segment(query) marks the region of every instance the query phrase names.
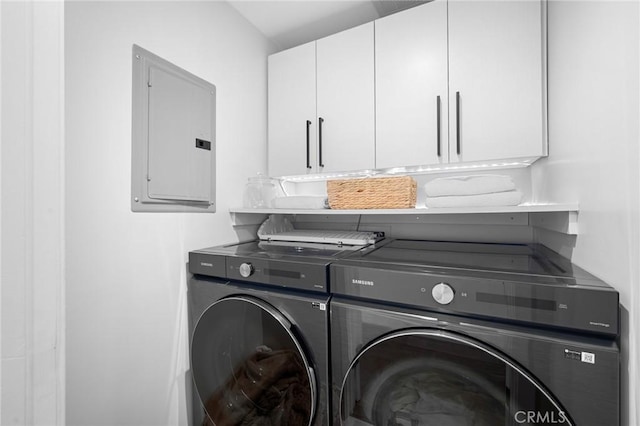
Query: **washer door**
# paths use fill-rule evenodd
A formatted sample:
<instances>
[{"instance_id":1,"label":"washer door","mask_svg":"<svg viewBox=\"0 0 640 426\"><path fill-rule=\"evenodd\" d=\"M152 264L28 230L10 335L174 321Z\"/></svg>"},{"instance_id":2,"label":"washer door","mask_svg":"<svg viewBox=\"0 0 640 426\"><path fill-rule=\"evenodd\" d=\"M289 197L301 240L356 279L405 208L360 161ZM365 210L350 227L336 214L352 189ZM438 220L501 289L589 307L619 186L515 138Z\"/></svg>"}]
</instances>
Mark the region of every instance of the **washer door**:
<instances>
[{"instance_id":1,"label":"washer door","mask_svg":"<svg viewBox=\"0 0 640 426\"><path fill-rule=\"evenodd\" d=\"M314 374L298 340L293 333L291 323L273 307L257 299L243 296L235 296L220 300L212 305L202 314L193 331L191 347L191 364L195 385L206 414L205 425L238 425L261 424L286 425L311 425L316 404L316 390Z\"/></svg>"},{"instance_id":2,"label":"washer door","mask_svg":"<svg viewBox=\"0 0 640 426\"><path fill-rule=\"evenodd\" d=\"M371 343L362 350L350 365L341 389L341 421L346 425L422 426L426 425L449 426L486 426L532 424L573 424L567 414L548 392L521 368L497 351L473 339L458 334L440 330L421 329L393 333Z\"/></svg>"}]
</instances>

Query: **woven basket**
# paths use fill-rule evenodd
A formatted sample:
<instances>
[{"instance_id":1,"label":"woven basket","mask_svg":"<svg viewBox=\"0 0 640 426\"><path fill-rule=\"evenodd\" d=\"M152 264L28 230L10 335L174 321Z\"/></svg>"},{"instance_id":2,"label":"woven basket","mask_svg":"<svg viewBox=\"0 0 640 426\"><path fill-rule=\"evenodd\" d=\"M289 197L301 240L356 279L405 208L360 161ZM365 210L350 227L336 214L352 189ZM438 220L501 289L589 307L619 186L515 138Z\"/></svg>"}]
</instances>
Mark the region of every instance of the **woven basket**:
<instances>
[{"instance_id":1,"label":"woven basket","mask_svg":"<svg viewBox=\"0 0 640 426\"><path fill-rule=\"evenodd\" d=\"M327 190L330 209L392 209L415 208L417 193L417 183L413 178L405 176L397 177L382 177L358 179L332 180L327 181Z\"/></svg>"}]
</instances>

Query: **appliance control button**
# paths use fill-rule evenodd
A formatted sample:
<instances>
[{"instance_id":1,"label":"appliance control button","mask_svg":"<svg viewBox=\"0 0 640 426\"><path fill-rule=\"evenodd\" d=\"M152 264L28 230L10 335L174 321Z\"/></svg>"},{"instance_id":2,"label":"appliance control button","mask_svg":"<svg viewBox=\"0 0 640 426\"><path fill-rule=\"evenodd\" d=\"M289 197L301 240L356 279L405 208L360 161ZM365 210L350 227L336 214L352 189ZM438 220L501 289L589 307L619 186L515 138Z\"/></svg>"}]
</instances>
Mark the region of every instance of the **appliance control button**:
<instances>
[{"instance_id":1,"label":"appliance control button","mask_svg":"<svg viewBox=\"0 0 640 426\"><path fill-rule=\"evenodd\" d=\"M442 305L446 305L452 302L454 298L455 292L451 286L443 282L442 282L435 285L432 290L432 296L436 302Z\"/></svg>"},{"instance_id":2,"label":"appliance control button","mask_svg":"<svg viewBox=\"0 0 640 426\"><path fill-rule=\"evenodd\" d=\"M251 263L242 263L239 268L239 272L242 277L247 278L252 275L255 269Z\"/></svg>"}]
</instances>

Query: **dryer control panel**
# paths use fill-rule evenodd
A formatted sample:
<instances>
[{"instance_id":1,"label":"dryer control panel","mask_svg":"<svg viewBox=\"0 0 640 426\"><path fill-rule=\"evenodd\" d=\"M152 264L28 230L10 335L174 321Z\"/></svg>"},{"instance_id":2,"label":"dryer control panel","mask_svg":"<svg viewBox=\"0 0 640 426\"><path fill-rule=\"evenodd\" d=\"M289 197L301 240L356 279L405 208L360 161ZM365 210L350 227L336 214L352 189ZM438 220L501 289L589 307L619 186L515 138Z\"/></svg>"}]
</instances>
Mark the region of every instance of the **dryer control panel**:
<instances>
[{"instance_id":1,"label":"dryer control panel","mask_svg":"<svg viewBox=\"0 0 640 426\"><path fill-rule=\"evenodd\" d=\"M370 247L331 264L331 293L464 315L486 317L561 328L617 337L619 331L619 294L612 287L572 265L565 259L531 246L514 245L425 242L394 240L390 243Z\"/></svg>"}]
</instances>

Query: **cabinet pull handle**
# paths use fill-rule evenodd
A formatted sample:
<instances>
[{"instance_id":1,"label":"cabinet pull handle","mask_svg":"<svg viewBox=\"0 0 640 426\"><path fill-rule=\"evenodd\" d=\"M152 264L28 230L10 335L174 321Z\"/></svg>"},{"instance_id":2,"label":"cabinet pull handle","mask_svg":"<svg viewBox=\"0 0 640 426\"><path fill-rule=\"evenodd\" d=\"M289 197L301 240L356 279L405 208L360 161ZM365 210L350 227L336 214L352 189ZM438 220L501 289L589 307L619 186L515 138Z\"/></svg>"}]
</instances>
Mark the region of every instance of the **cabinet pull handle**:
<instances>
[{"instance_id":1,"label":"cabinet pull handle","mask_svg":"<svg viewBox=\"0 0 640 426\"><path fill-rule=\"evenodd\" d=\"M460 91L456 92L456 149L457 155L460 155L461 151L460 120Z\"/></svg>"},{"instance_id":2,"label":"cabinet pull handle","mask_svg":"<svg viewBox=\"0 0 640 426\"><path fill-rule=\"evenodd\" d=\"M319 157L319 165L320 167L324 167L322 156L322 127L324 120L322 117L319 117L318 134Z\"/></svg>"},{"instance_id":3,"label":"cabinet pull handle","mask_svg":"<svg viewBox=\"0 0 640 426\"><path fill-rule=\"evenodd\" d=\"M437 156L441 158L441 99L438 95L436 100L437 114Z\"/></svg>"},{"instance_id":4,"label":"cabinet pull handle","mask_svg":"<svg viewBox=\"0 0 640 426\"><path fill-rule=\"evenodd\" d=\"M306 120L306 165L307 169L311 169L312 167L310 163L310 127L312 123L310 120Z\"/></svg>"}]
</instances>

